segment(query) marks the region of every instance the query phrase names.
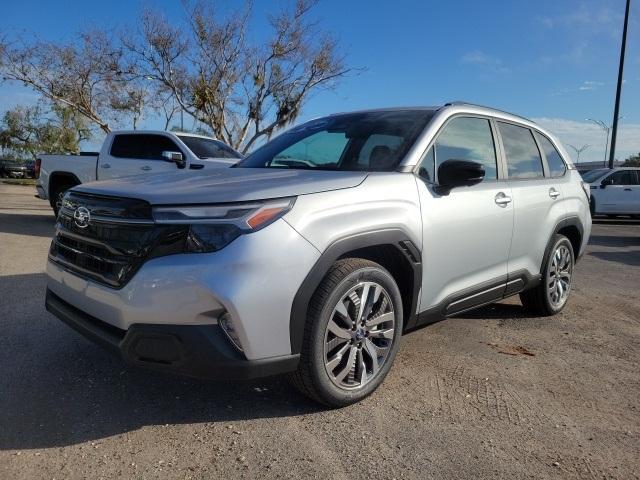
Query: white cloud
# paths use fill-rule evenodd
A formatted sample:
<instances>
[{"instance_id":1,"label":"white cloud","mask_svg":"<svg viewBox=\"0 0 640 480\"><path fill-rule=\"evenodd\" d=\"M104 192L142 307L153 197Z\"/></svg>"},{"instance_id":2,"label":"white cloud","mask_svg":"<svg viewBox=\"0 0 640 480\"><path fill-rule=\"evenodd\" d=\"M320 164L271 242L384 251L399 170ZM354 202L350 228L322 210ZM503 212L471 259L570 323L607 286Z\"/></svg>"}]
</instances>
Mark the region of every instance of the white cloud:
<instances>
[{"instance_id":1,"label":"white cloud","mask_svg":"<svg viewBox=\"0 0 640 480\"><path fill-rule=\"evenodd\" d=\"M551 29L561 27L575 29L585 29L601 31L611 34L617 34L622 22L622 13L613 10L606 6L599 5L597 1L588 3L582 3L579 8L564 14L553 16L543 16L537 17L537 21L547 28ZM614 32L610 31L614 28Z\"/></svg>"},{"instance_id":2,"label":"white cloud","mask_svg":"<svg viewBox=\"0 0 640 480\"><path fill-rule=\"evenodd\" d=\"M565 146L570 144L579 148L587 144L592 145L581 154L580 161L600 161L604 159L604 152L606 136L606 132L595 124L587 121L579 121L556 118L539 117L532 120L547 129L559 138ZM616 158L623 160L636 153L640 152L640 124L631 124L619 123L616 145ZM567 149L572 156L575 162L574 153L571 149Z\"/></svg>"},{"instance_id":3,"label":"white cloud","mask_svg":"<svg viewBox=\"0 0 640 480\"><path fill-rule=\"evenodd\" d=\"M465 64L474 65L478 66L496 73L507 73L510 69L504 65L503 61L499 58L481 51L477 50L464 54L461 58L461 62Z\"/></svg>"},{"instance_id":4,"label":"white cloud","mask_svg":"<svg viewBox=\"0 0 640 480\"><path fill-rule=\"evenodd\" d=\"M604 84L603 82L591 81L584 81L582 85L578 87L578 90L583 91L594 90L601 86L605 85Z\"/></svg>"}]
</instances>

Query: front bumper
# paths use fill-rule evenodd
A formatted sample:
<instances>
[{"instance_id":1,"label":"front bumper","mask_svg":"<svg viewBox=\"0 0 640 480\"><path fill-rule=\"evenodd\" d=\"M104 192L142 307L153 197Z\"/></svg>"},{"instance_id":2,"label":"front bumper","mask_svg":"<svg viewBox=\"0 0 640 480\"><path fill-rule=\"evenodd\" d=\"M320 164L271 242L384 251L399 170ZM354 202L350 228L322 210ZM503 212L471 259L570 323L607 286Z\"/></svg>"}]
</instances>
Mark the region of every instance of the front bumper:
<instances>
[{"instance_id":1,"label":"front bumper","mask_svg":"<svg viewBox=\"0 0 640 480\"><path fill-rule=\"evenodd\" d=\"M257 378L280 374L296 370L300 355L288 355L259 360L248 360L233 348L218 325L184 325L134 324L127 330L120 329L95 318L72 306L47 289L46 298L46 309L75 330L96 343L118 354L129 364L198 378L213 379L246 379Z\"/></svg>"},{"instance_id":2,"label":"front bumper","mask_svg":"<svg viewBox=\"0 0 640 480\"><path fill-rule=\"evenodd\" d=\"M282 219L261 230L238 238L218 252L198 254L174 254L146 261L128 283L118 290L82 277L51 261L47 263L47 287L59 298L86 314L122 331L127 331L136 325L145 324L177 326L200 326L217 325L219 318L226 312L230 314L245 356L249 361L291 355L290 320L293 298L308 272L318 259L320 253Z\"/></svg>"}]
</instances>

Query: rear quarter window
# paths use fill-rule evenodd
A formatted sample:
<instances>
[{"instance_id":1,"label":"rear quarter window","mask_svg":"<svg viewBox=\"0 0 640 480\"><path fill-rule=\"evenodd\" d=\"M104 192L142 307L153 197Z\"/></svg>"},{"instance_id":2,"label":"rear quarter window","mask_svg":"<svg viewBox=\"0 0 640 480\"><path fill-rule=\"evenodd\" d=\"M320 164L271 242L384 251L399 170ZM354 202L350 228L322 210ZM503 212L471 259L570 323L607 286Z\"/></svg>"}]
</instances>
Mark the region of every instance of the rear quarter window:
<instances>
[{"instance_id":1,"label":"rear quarter window","mask_svg":"<svg viewBox=\"0 0 640 480\"><path fill-rule=\"evenodd\" d=\"M546 158L549 171L551 177L560 177L564 175L567 169L566 164L557 150L550 140L537 132L535 132L536 139L537 139Z\"/></svg>"}]
</instances>

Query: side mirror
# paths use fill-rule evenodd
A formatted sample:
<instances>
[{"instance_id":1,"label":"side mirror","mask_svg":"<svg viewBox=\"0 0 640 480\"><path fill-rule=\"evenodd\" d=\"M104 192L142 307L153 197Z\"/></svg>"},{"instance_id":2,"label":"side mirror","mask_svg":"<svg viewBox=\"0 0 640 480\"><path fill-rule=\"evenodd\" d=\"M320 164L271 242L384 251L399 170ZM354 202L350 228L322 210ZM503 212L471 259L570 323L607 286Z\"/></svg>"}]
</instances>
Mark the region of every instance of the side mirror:
<instances>
[{"instance_id":1,"label":"side mirror","mask_svg":"<svg viewBox=\"0 0 640 480\"><path fill-rule=\"evenodd\" d=\"M162 151L162 158L166 161L175 163L180 168L184 168L185 164L182 153L174 151Z\"/></svg>"},{"instance_id":2,"label":"side mirror","mask_svg":"<svg viewBox=\"0 0 640 480\"><path fill-rule=\"evenodd\" d=\"M614 184L614 180L611 178L607 178L603 180L602 181L600 185L602 189L609 185L613 185Z\"/></svg>"},{"instance_id":3,"label":"side mirror","mask_svg":"<svg viewBox=\"0 0 640 480\"><path fill-rule=\"evenodd\" d=\"M436 188L436 192L441 195L448 195L453 188L464 186L471 186L479 183L485 178L485 170L483 165L479 163L470 161L450 159L441 164L438 168L438 184Z\"/></svg>"}]
</instances>

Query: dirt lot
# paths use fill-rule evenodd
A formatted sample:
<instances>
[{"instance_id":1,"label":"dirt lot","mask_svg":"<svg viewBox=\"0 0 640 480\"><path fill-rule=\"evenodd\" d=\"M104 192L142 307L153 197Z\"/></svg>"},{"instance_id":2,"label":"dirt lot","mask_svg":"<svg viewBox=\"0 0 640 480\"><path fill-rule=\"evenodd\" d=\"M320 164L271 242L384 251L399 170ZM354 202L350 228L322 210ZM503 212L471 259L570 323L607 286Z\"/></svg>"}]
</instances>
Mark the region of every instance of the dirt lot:
<instances>
[{"instance_id":1,"label":"dirt lot","mask_svg":"<svg viewBox=\"0 0 640 480\"><path fill-rule=\"evenodd\" d=\"M45 279L43 271L54 220L47 203L33 198L33 187L0 184L0 325L3 343L0 349L0 479L69 478L389 478L639 478L640 469L640 223L620 221L595 224L587 255L577 268L574 292L564 313L554 318L531 318L524 313L517 299L490 306L463 317L444 321L406 336L394 368L378 392L357 406L326 412L295 392L283 379L273 379L252 383L200 383L129 368L119 360L84 339L43 310Z\"/></svg>"}]
</instances>

